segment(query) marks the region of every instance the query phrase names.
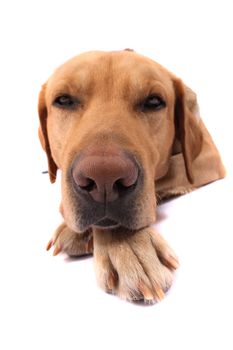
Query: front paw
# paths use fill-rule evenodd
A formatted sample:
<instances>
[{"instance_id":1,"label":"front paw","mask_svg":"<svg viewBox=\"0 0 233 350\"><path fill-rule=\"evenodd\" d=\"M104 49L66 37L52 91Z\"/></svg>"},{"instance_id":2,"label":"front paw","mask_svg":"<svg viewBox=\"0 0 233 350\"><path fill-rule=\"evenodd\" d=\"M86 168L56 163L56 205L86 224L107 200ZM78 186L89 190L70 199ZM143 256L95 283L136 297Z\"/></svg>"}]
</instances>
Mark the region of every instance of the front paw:
<instances>
[{"instance_id":1,"label":"front paw","mask_svg":"<svg viewBox=\"0 0 233 350\"><path fill-rule=\"evenodd\" d=\"M53 255L57 255L61 252L65 252L70 256L80 256L93 253L93 239L92 232L93 231L89 230L83 233L78 233L72 230L64 223L62 223L55 232L52 238L49 242L47 246L47 251L52 247L54 247Z\"/></svg>"},{"instance_id":2,"label":"front paw","mask_svg":"<svg viewBox=\"0 0 233 350\"><path fill-rule=\"evenodd\" d=\"M178 259L172 250L161 236L150 228L147 228L134 233L115 233L103 231L94 231L95 254L94 252L97 279L98 283L105 291L110 292L130 301L143 299L145 302L152 303L163 299L165 293L171 286L173 279L173 270L179 266Z\"/></svg>"}]
</instances>

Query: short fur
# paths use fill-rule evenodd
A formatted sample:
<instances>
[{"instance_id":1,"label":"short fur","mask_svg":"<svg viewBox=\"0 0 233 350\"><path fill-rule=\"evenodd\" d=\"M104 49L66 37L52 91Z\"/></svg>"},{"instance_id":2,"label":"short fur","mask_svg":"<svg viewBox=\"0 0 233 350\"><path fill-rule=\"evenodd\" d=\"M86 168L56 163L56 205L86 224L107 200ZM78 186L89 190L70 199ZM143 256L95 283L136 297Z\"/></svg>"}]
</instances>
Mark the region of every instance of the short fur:
<instances>
[{"instance_id":1,"label":"short fur","mask_svg":"<svg viewBox=\"0 0 233 350\"><path fill-rule=\"evenodd\" d=\"M151 226L156 220L156 200L176 195L183 194L203 185L224 177L225 171L218 152L200 117L195 93L174 75L157 63L130 50L118 52L89 52L75 57L56 70L43 87L39 95L40 140L48 159L49 173L51 182L55 182L57 169L61 169L62 193L61 212L65 221L58 229L47 247L55 246L55 255L62 250L74 256L94 252L97 281L102 288L128 300L143 299L149 302L160 300L172 282L172 271L178 267L178 259L166 242ZM126 210L119 228L102 229L84 220L85 210L82 201L74 195L71 184L70 171L74 159L91 148L103 149L110 152L112 144L134 155L143 171L143 185ZM158 111L142 112L137 104L152 93L160 94L166 102L166 107ZM52 102L60 94L70 94L77 97L80 102L80 107L70 111L57 109Z\"/></svg>"}]
</instances>

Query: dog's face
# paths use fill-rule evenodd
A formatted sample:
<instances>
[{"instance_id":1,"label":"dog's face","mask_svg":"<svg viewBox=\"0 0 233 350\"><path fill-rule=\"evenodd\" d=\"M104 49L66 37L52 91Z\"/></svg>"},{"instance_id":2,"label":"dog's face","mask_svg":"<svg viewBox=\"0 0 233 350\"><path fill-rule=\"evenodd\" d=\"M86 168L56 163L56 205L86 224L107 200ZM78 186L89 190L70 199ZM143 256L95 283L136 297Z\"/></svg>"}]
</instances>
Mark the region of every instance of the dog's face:
<instances>
[{"instance_id":1,"label":"dog's face","mask_svg":"<svg viewBox=\"0 0 233 350\"><path fill-rule=\"evenodd\" d=\"M47 152L51 182L55 180L57 167L62 171L62 213L68 226L75 231L81 232L93 226L111 229L121 226L134 230L147 226L155 221L156 195L156 181L166 174L176 138L183 149L188 177L191 178L190 163L195 156L192 151L192 145L188 145L184 135L185 130L188 135L187 116L183 84L168 71L153 61L130 51L104 53L100 51L83 54L72 59L60 67L51 77L41 91L39 102L39 110L41 125L39 132L42 145ZM176 120L176 113L180 113L180 120ZM194 127L190 139L195 131ZM189 111L195 107L190 106Z\"/></svg>"}]
</instances>

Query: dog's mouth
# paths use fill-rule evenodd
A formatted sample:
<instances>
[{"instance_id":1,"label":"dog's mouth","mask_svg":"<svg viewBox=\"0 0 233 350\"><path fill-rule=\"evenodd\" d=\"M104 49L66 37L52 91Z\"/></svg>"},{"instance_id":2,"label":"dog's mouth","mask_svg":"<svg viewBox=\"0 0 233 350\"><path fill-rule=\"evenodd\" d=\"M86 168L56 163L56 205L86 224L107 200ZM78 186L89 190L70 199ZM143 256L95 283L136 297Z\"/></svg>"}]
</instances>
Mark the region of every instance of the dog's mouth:
<instances>
[{"instance_id":1,"label":"dog's mouth","mask_svg":"<svg viewBox=\"0 0 233 350\"><path fill-rule=\"evenodd\" d=\"M107 217L105 217L101 219L96 222L93 226L95 226L99 228L115 228L120 225L119 224L119 223Z\"/></svg>"}]
</instances>

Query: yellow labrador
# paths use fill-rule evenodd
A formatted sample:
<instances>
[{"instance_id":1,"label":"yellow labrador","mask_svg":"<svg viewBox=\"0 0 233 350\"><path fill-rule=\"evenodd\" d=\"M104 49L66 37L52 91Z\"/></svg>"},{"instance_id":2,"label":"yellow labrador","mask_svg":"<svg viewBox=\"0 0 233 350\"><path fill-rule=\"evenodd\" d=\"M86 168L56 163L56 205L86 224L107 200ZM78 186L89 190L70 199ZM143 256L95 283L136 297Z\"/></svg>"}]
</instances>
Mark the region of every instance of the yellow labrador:
<instances>
[{"instance_id":1,"label":"yellow labrador","mask_svg":"<svg viewBox=\"0 0 233 350\"><path fill-rule=\"evenodd\" d=\"M65 222L58 228L48 246L54 246L54 255L63 251L72 256L77 256L94 252L97 281L102 288L128 300L136 300L143 299L149 303L162 299L172 282L173 272L179 265L177 257L162 237L151 226L156 220L156 204L158 199L188 192L200 186L224 177L225 172L218 152L199 115L195 93L173 74L157 63L130 50L118 52L88 52L73 58L56 70L43 87L39 95L40 138L42 146L47 153L50 181L55 182L57 169L61 170L62 194L61 212Z\"/></svg>"}]
</instances>

